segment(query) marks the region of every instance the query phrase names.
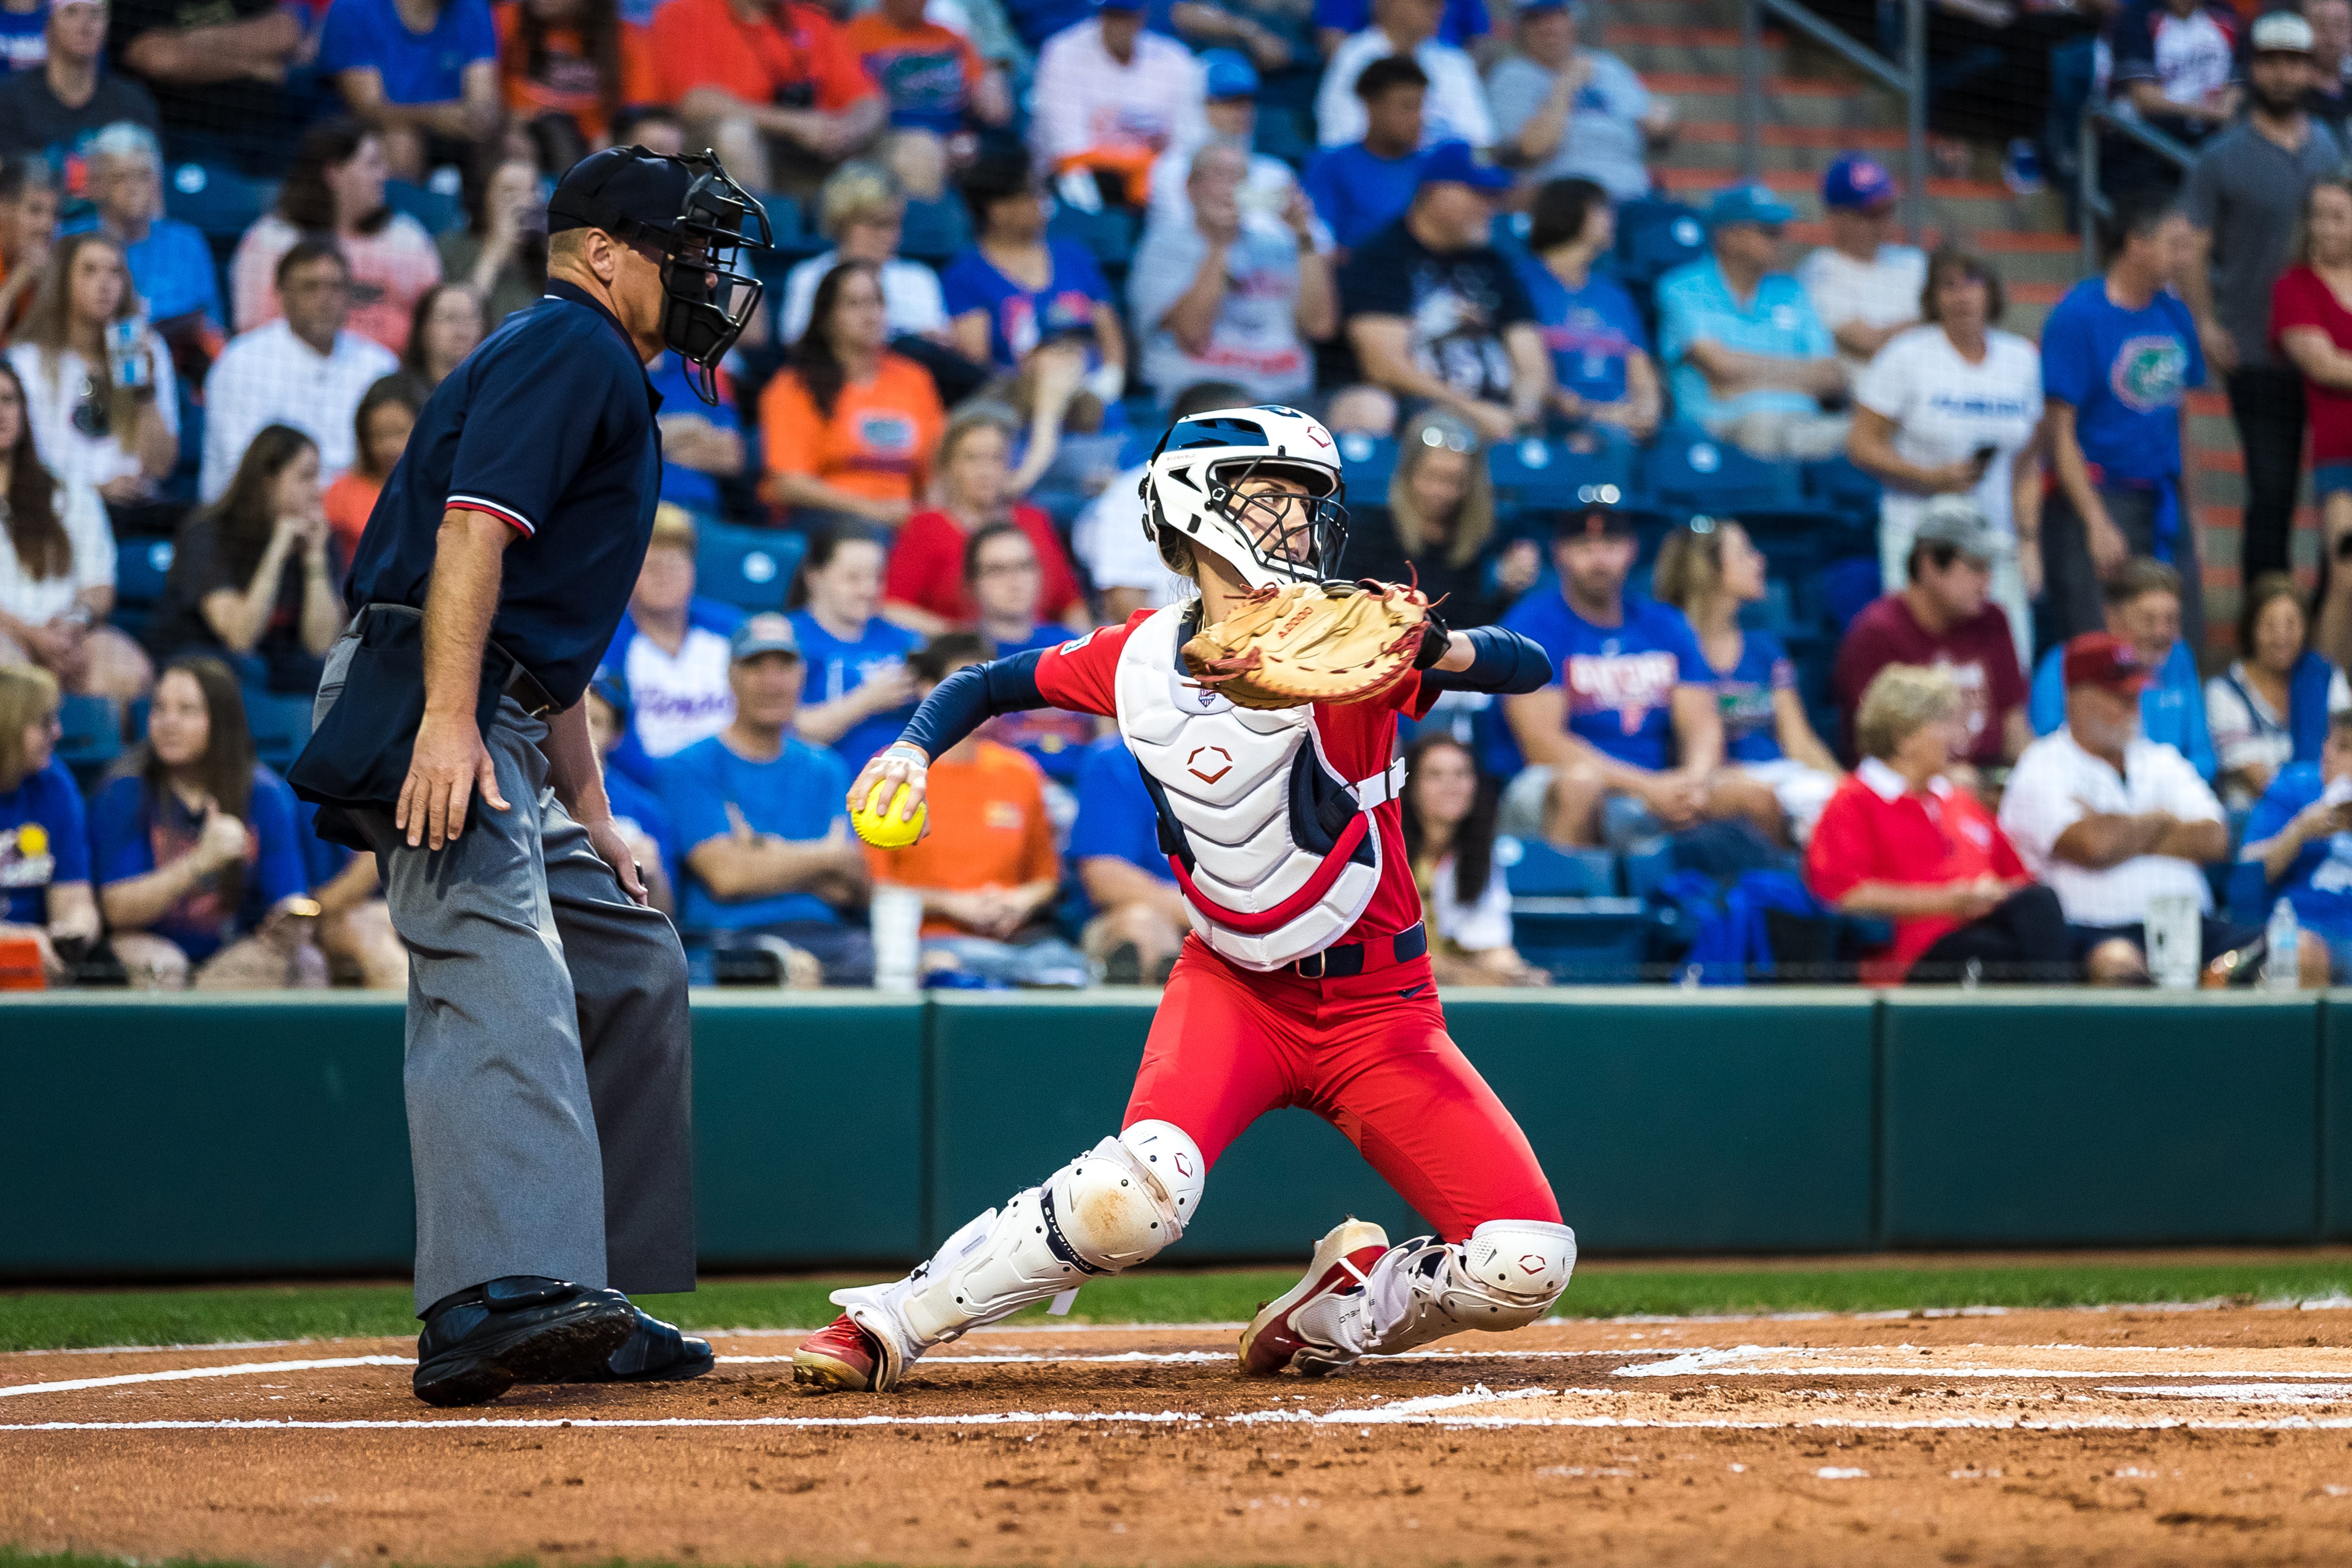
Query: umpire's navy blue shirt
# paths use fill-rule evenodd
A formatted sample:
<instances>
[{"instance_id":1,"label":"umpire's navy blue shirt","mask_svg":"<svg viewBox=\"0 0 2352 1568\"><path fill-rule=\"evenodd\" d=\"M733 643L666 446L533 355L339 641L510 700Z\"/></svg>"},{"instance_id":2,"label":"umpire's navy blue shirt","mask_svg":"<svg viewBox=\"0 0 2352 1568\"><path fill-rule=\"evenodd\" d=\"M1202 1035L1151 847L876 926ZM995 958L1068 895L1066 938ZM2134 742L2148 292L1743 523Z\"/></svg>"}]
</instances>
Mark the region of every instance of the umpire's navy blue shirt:
<instances>
[{"instance_id":1,"label":"umpire's navy blue shirt","mask_svg":"<svg viewBox=\"0 0 2352 1568\"><path fill-rule=\"evenodd\" d=\"M619 321L579 287L551 279L541 301L511 316L446 377L426 402L360 542L346 591L352 609L383 601L423 608L444 513L450 507L483 510L522 534L505 552L501 590L489 637L525 666L558 704L569 708L583 696L628 603L646 551L659 499L661 458L655 416L661 401Z\"/></svg>"}]
</instances>

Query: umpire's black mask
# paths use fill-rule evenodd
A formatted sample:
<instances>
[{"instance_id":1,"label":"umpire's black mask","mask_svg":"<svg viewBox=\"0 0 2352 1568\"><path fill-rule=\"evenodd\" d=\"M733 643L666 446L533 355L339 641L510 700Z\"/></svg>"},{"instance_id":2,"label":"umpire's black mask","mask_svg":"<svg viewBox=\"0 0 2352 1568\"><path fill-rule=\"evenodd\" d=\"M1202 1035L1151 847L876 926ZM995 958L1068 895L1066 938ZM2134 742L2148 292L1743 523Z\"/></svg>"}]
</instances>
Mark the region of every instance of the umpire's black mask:
<instances>
[{"instance_id":1,"label":"umpire's black mask","mask_svg":"<svg viewBox=\"0 0 2352 1568\"><path fill-rule=\"evenodd\" d=\"M592 153L567 172L549 205L550 233L582 227L598 227L632 246L657 247L666 297L661 323L664 342L686 363L690 384L704 403L717 404L717 368L756 312L764 288L756 277L736 269L742 248L770 247L773 240L762 205L728 175L714 153L682 157L656 154L638 145Z\"/></svg>"}]
</instances>

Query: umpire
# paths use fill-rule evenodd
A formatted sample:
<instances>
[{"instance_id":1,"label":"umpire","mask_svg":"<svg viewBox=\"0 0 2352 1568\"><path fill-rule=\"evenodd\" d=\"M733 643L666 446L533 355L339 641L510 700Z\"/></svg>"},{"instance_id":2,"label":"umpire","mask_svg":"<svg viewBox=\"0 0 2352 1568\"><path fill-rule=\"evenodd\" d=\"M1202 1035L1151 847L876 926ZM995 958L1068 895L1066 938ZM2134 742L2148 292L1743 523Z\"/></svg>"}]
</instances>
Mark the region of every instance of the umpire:
<instances>
[{"instance_id":1,"label":"umpire","mask_svg":"<svg viewBox=\"0 0 2352 1568\"><path fill-rule=\"evenodd\" d=\"M657 503L662 458L646 365L666 349L681 353L706 398L719 362L758 305L760 285L730 269L740 246L769 243L765 214L710 158L666 158L635 146L598 153L572 168L551 200L547 294L504 323L432 394L371 518L346 588L354 624L330 655L316 704L317 729L290 778L320 808L321 831L375 853L394 925L411 954L404 1079L416 1199L417 1395L442 1406L492 1400L514 1383L694 1378L713 1365L709 1345L637 1310L622 1291L689 1291L695 1279L686 962L676 932L653 909L606 800L582 700L640 572Z\"/></svg>"}]
</instances>

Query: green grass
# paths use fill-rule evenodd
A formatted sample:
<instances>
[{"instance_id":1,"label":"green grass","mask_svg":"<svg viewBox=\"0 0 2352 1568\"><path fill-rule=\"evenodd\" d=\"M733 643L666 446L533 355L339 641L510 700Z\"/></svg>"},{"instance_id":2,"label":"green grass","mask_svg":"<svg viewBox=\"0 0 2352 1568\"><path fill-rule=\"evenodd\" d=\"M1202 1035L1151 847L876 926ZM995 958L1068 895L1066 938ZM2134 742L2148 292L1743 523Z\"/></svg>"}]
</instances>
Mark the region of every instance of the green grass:
<instances>
[{"instance_id":1,"label":"green grass","mask_svg":"<svg viewBox=\"0 0 2352 1568\"><path fill-rule=\"evenodd\" d=\"M1559 1309L1572 1316L1728 1314L1769 1311L1862 1311L1975 1306L2033 1307L2205 1300L2218 1298L2310 1299L2352 1293L2352 1261L2339 1258L2171 1264L2082 1262L1835 1266L1697 1269L1672 1265L1615 1265L1580 1273ZM79 1347L413 1334L416 1328L404 1286L288 1286L0 1294L0 1352ZM1091 1282L1080 1296L1072 1321L1108 1323L1241 1321L1296 1280L1295 1271L1237 1270L1214 1272L1160 1271ZM833 1315L825 1296L838 1280L713 1280L692 1295L644 1297L648 1311L694 1328L812 1327ZM1046 1321L1039 1308L1015 1321Z\"/></svg>"}]
</instances>

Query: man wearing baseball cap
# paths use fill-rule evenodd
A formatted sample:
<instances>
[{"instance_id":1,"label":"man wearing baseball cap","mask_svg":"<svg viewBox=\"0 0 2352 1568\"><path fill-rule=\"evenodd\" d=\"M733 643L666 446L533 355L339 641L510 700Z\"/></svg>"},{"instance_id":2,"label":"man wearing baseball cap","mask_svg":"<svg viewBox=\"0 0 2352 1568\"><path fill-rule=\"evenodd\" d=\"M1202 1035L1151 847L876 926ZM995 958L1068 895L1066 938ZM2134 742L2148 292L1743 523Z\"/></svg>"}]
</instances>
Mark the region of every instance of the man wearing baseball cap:
<instances>
[{"instance_id":1,"label":"man wearing baseball cap","mask_svg":"<svg viewBox=\"0 0 2352 1568\"><path fill-rule=\"evenodd\" d=\"M2222 374L2245 464L2246 501L2241 532L2242 580L2250 583L2263 573L2287 570L2294 514L2303 463L2305 416L2304 375L2273 344L2273 289L2287 267L2306 196L2315 180L2338 170L2346 153L2335 133L2308 116L2304 104L2315 79L2312 24L2290 10L2258 16L2251 27L2247 116L2207 141L2189 174L2181 200L2200 252L2179 277L2179 289L2195 316L2207 363Z\"/></svg>"},{"instance_id":2,"label":"man wearing baseball cap","mask_svg":"<svg viewBox=\"0 0 2352 1568\"><path fill-rule=\"evenodd\" d=\"M1891 337L1918 322L1927 260L1919 248L1893 240L1902 188L1883 164L1864 154L1849 153L1834 161L1822 177L1822 195L1832 242L1810 253L1797 273L1822 323L1830 329L1848 373L1856 376Z\"/></svg>"},{"instance_id":3,"label":"man wearing baseball cap","mask_svg":"<svg viewBox=\"0 0 2352 1568\"><path fill-rule=\"evenodd\" d=\"M866 862L848 834L842 805L850 784L847 767L833 751L801 740L791 728L801 703L804 660L790 617L773 612L752 616L735 630L729 644L729 677L736 714L723 731L680 752L663 765L663 794L684 868L679 908L685 927L743 937L773 936L816 959L828 983L870 984L872 951L864 928L845 922L839 910L865 901Z\"/></svg>"},{"instance_id":4,"label":"man wearing baseball cap","mask_svg":"<svg viewBox=\"0 0 2352 1568\"><path fill-rule=\"evenodd\" d=\"M1550 365L1524 288L1512 268L1488 242L1496 200L1513 184L1508 173L1479 161L1466 145L1448 143L1431 149L1423 159L1414 200L1402 219L1359 246L1339 275L1341 317L1365 378L1408 400L1443 403L1469 420L1489 441L1507 439L1537 421L1550 389Z\"/></svg>"},{"instance_id":5,"label":"man wearing baseball cap","mask_svg":"<svg viewBox=\"0 0 2352 1568\"><path fill-rule=\"evenodd\" d=\"M2204 866L2229 858L2229 833L2219 801L2175 747L2147 740L2139 730L2140 692L2151 677L2131 643L2108 632L2074 637L2064 647L2067 723L2026 749L2007 781L1999 818L2029 869L2055 891L2094 984L2139 984L2147 979L2145 925L2154 900L2169 896L2191 899L2202 912L2201 960L2208 962L2259 935L2215 919Z\"/></svg>"},{"instance_id":6,"label":"man wearing baseball cap","mask_svg":"<svg viewBox=\"0 0 2352 1568\"><path fill-rule=\"evenodd\" d=\"M1821 400L1843 393L1847 383L1832 339L1798 279L1780 268L1783 230L1795 215L1768 186L1751 183L1716 192L1705 213L1711 254L1669 272L1656 286L1660 353L1678 410L1717 436L1768 458L1823 457L1843 449L1851 420L1824 413Z\"/></svg>"},{"instance_id":7,"label":"man wearing baseball cap","mask_svg":"<svg viewBox=\"0 0 2352 1568\"><path fill-rule=\"evenodd\" d=\"M2015 759L2032 739L2027 707L2029 689L2005 611L1990 598L1992 564L2008 547L1970 497L1948 494L1933 498L1923 510L1906 564L1906 585L1866 606L1850 626L1837 653L1832 682L1851 748L1863 694L1880 670L1892 664L1939 666L1950 669L1962 698L1967 762L1990 767Z\"/></svg>"},{"instance_id":8,"label":"man wearing baseball cap","mask_svg":"<svg viewBox=\"0 0 2352 1568\"><path fill-rule=\"evenodd\" d=\"M1524 595L1500 624L1544 647L1554 673L1552 683L1531 694L1504 698L1504 713L1519 756L1491 756L1498 773L1514 780L1503 801L1509 830L1534 832L1555 843L1616 847L1693 825L1711 813L1708 781L1723 759L1724 733L1712 692L1715 678L1680 611L1625 591L1637 552L1632 519L1612 506L1590 505L1551 513L1551 553L1559 584Z\"/></svg>"},{"instance_id":9,"label":"man wearing baseball cap","mask_svg":"<svg viewBox=\"0 0 2352 1568\"><path fill-rule=\"evenodd\" d=\"M1619 203L1647 195L1652 184L1646 156L1673 137L1676 118L1671 101L1653 96L1632 68L1612 53L1580 47L1579 34L1586 19L1583 0L1521 0L1517 7L1518 52L1496 63L1488 79L1488 99L1496 119L1498 150L1538 183L1571 177L1592 180Z\"/></svg>"},{"instance_id":10,"label":"man wearing baseball cap","mask_svg":"<svg viewBox=\"0 0 2352 1568\"><path fill-rule=\"evenodd\" d=\"M1246 163L1237 198L1244 220L1264 230L1277 234L1292 228L1292 199L1301 187L1290 166L1282 160L1254 152L1262 77L1248 57L1236 49L1222 48L1206 51L1198 58L1205 90L1200 140L1172 145L1154 164L1150 186L1150 208L1147 230L1172 223L1180 233L1192 218L1187 189L1194 158L1203 146L1220 144L1235 149ZM1314 251L1326 256L1332 250L1331 234L1310 204L1303 216Z\"/></svg>"}]
</instances>

